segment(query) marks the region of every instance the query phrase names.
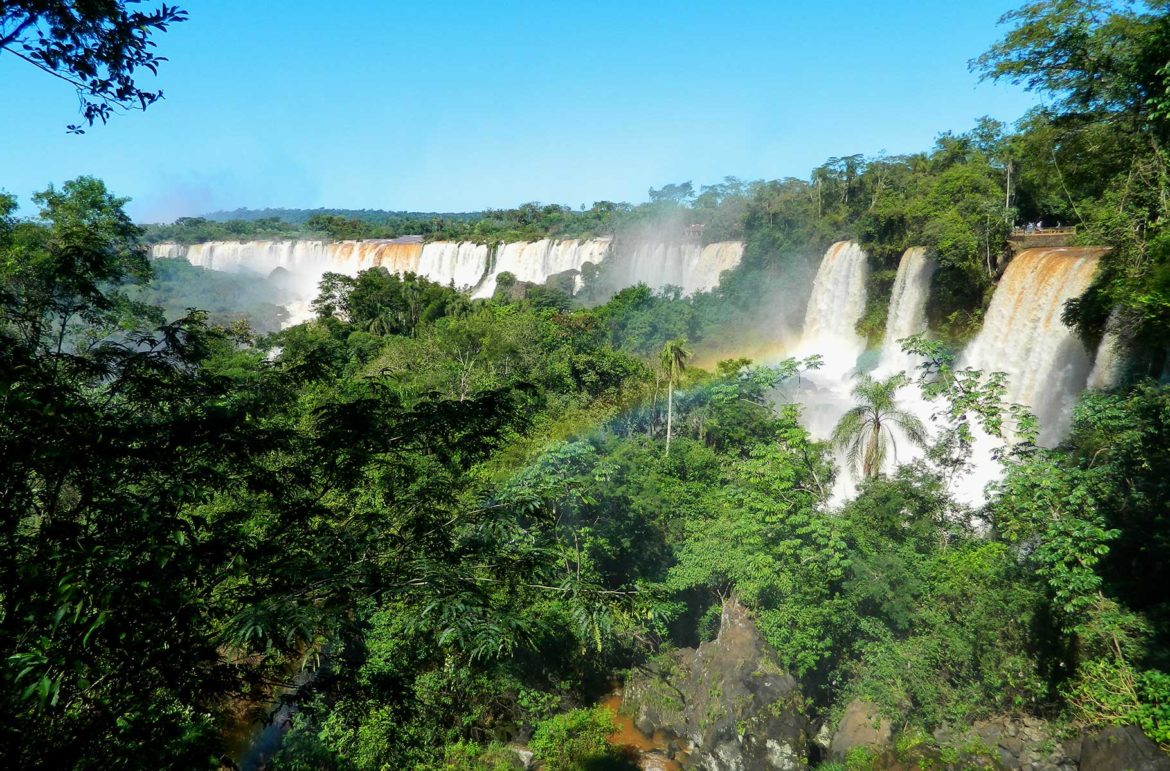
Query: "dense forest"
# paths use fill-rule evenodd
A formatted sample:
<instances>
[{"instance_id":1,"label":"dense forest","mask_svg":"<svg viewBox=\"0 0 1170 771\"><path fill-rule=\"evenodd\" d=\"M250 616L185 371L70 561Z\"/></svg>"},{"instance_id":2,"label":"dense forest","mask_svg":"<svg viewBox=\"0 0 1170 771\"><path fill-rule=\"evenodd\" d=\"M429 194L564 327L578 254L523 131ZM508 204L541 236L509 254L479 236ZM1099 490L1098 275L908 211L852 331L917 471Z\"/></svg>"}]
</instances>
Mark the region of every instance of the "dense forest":
<instances>
[{"instance_id":1,"label":"dense forest","mask_svg":"<svg viewBox=\"0 0 1170 771\"><path fill-rule=\"evenodd\" d=\"M795 690L782 710L807 735L793 766L827 769L1004 767L1004 755L964 730L991 721L1030 721L1052 746L1109 726L1135 726L1153 743L1170 749L1170 385L1165 384L1170 327L1170 6L1043 0L1006 16L1004 37L971 67L983 77L1020 83L1047 99L1012 128L988 119L913 156L833 158L804 179L664 185L641 204L537 205L461 216L325 211L138 227L103 182L84 176L36 194L34 216L18 217L15 198L0 194L0 750L10 768L223 768L242 763L241 747L278 712L289 724L268 762L275 769L523 769L519 744L544 769L638 768L629 750L608 741L615 718L597 703L618 685L678 668L681 650L713 644L741 609ZM506 285L481 301L413 274L326 275L310 322L284 328L282 277L249 278L146 257L149 241L303 237L497 240L617 235L658 222L704 224L704 240L743 239L744 259L714 290L689 297L640 285L612 293L588 280L576 295L559 286ZM836 444L812 439L793 396L820 358L751 360L742 352L767 342L760 320L796 323L804 311L791 286L807 287L825 246L846 237L863 244L874 267L860 333L880 341L898 259L909 245L926 246L939 263L928 306L931 334L904 341L925 362L918 371L858 386L859 411L838 432L860 454L868 414L898 415L898 390L913 379L934 404L934 442L924 458L885 475L869 464L856 497L831 506ZM1012 227L1036 221L1077 225L1077 242L1111 247L1089 292L1067 305L1064 319L1093 348L1109 322L1125 345L1129 374L1115 390L1085 392L1062 444L1044 449L995 374L957 368L956 347L975 333L1006 262ZM977 508L952 498L947 483L970 466L973 425L1001 439L1002 478ZM835 726L859 702L889 729L889 747L834 755L816 727ZM26 5L0 10L0 32ZM746 742L750 724L730 726Z\"/></svg>"}]
</instances>

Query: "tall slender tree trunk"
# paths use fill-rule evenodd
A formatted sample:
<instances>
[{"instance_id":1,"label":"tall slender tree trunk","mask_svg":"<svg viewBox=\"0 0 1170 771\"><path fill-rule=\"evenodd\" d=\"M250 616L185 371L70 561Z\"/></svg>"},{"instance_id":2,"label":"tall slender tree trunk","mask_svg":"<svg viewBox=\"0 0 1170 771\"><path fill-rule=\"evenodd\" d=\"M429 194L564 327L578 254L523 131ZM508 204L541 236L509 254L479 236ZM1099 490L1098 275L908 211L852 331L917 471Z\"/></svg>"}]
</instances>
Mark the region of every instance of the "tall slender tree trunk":
<instances>
[{"instance_id":1,"label":"tall slender tree trunk","mask_svg":"<svg viewBox=\"0 0 1170 771\"><path fill-rule=\"evenodd\" d=\"M1010 216L1011 200L1011 182L1013 167L1010 158L1006 163L1005 203L1005 221L1010 227L1014 224Z\"/></svg>"},{"instance_id":2,"label":"tall slender tree trunk","mask_svg":"<svg viewBox=\"0 0 1170 771\"><path fill-rule=\"evenodd\" d=\"M879 422L873 427L873 431L867 443L863 465L863 475L865 479L875 479L879 472L878 461L881 437L880 436L881 426Z\"/></svg>"},{"instance_id":3,"label":"tall slender tree trunk","mask_svg":"<svg viewBox=\"0 0 1170 771\"><path fill-rule=\"evenodd\" d=\"M668 384L668 416L666 440L666 455L669 456L671 442L672 428L673 387L673 370L671 376L671 380Z\"/></svg>"}]
</instances>

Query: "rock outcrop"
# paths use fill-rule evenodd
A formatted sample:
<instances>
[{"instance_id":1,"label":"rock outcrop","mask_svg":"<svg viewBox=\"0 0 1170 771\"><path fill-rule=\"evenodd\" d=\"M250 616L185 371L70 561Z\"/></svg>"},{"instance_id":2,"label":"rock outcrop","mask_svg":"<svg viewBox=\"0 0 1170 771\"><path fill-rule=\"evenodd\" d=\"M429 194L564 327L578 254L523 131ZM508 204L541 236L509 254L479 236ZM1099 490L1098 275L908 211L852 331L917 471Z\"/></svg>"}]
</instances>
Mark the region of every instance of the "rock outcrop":
<instances>
[{"instance_id":1,"label":"rock outcrop","mask_svg":"<svg viewBox=\"0 0 1170 771\"><path fill-rule=\"evenodd\" d=\"M881 715L878 706L868 702L855 700L848 705L839 723L829 747L829 755L831 759L838 760L844 759L851 751L858 747L880 750L890 743L892 736L892 728L889 720Z\"/></svg>"},{"instance_id":2,"label":"rock outcrop","mask_svg":"<svg viewBox=\"0 0 1170 771\"><path fill-rule=\"evenodd\" d=\"M1055 727L1036 717L1000 717L977 721L966 730L939 729L933 734L940 746L963 751L966 759L974 763L976 759L1002 769L1026 769L1038 771L1073 771L1077 769L1080 750L1080 740L1059 741Z\"/></svg>"},{"instance_id":3,"label":"rock outcrop","mask_svg":"<svg viewBox=\"0 0 1170 771\"><path fill-rule=\"evenodd\" d=\"M1084 737L1081 750L1080 771L1170 771L1170 757L1164 753L1136 726L1119 726L1107 728Z\"/></svg>"},{"instance_id":4,"label":"rock outcrop","mask_svg":"<svg viewBox=\"0 0 1170 771\"><path fill-rule=\"evenodd\" d=\"M686 755L686 767L711 771L785 771L808 768L811 728L797 681L780 667L775 651L764 640L745 609L735 598L725 602L718 638L695 649L678 650L644 674L631 678L626 687L625 704L635 712L635 725L649 735L659 729L677 738L678 749Z\"/></svg>"}]
</instances>

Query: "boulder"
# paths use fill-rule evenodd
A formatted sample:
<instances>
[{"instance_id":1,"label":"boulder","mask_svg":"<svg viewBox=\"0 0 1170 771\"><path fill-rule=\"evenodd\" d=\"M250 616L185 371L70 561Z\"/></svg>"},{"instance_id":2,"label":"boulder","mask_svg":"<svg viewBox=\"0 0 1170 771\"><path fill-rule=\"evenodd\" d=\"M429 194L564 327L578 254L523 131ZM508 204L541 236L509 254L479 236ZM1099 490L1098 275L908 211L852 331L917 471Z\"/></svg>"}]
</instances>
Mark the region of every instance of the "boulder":
<instances>
[{"instance_id":1,"label":"boulder","mask_svg":"<svg viewBox=\"0 0 1170 771\"><path fill-rule=\"evenodd\" d=\"M519 768L526 770L531 769L535 766L534 753L526 745L517 743L511 743L507 745L507 749L512 752L519 763Z\"/></svg>"},{"instance_id":2,"label":"boulder","mask_svg":"<svg viewBox=\"0 0 1170 771\"><path fill-rule=\"evenodd\" d=\"M933 734L939 748L947 750L948 754L959 754L959 768L1027 769L1031 771L1075 771L1080 742L1059 740L1059 729L1034 716L1020 717L1001 715L978 721L967 727L948 726L937 729Z\"/></svg>"},{"instance_id":3,"label":"boulder","mask_svg":"<svg viewBox=\"0 0 1170 771\"><path fill-rule=\"evenodd\" d=\"M797 681L781 668L775 651L768 645L742 605L733 597L724 604L718 638L695 649L678 650L649 669L647 673L632 677L625 688L625 703L634 710L636 726L648 735L660 730L676 737L679 748L687 754L687 767L712 771L786 771L808 768L811 726L805 716L805 707Z\"/></svg>"},{"instance_id":4,"label":"boulder","mask_svg":"<svg viewBox=\"0 0 1170 771\"><path fill-rule=\"evenodd\" d=\"M1170 757L1164 753L1135 726L1113 726L1085 736L1082 741L1080 761L1080 771L1170 771Z\"/></svg>"},{"instance_id":5,"label":"boulder","mask_svg":"<svg viewBox=\"0 0 1170 771\"><path fill-rule=\"evenodd\" d=\"M863 747L879 751L889 743L892 736L892 728L889 720L881 716L877 706L869 702L854 700L848 704L835 732L829 750L829 758L842 761L854 748Z\"/></svg>"}]
</instances>

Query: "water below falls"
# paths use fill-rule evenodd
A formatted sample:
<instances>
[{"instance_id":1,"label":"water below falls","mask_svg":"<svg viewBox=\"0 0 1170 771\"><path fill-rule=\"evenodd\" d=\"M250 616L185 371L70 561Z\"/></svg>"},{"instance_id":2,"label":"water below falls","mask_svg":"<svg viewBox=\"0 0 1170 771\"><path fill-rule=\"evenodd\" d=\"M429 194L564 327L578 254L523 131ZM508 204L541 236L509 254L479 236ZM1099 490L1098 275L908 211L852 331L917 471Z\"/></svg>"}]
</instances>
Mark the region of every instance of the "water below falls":
<instances>
[{"instance_id":1,"label":"water below falls","mask_svg":"<svg viewBox=\"0 0 1170 771\"><path fill-rule=\"evenodd\" d=\"M1025 405L1040 420L1040 443L1051 446L1066 434L1075 402L1089 380L1093 357L1060 318L1066 302L1089 288L1104 248L1064 248L1024 250L1012 261L996 289L981 330L962 353L956 366L1006 374L1006 402ZM825 254L812 289L798 356L820 353L825 359L824 369L806 374L794 397L802 406L802 421L816 439L828 439L841 416L856 403L851 392L856 383L858 358L866 344L854 329L866 306L867 257L854 242L837 242ZM915 361L903 353L896 341L927 330L925 309L935 264L922 248L911 248L903 255L892 293L879 364L872 375L881 379L903 370L914 376ZM1003 442L977 432L972 473L954 480L952 490L962 502L981 504L985 486L1002 472L991 452ZM1096 358L1092 386L1103 387L1116 380L1120 354L1115 351L1115 334L1106 334ZM915 414L929 427L937 405L925 401L915 383L898 391L897 406ZM833 500L839 503L855 493L857 478L840 457ZM895 435L898 464L920 457L922 453ZM896 463L891 452L885 470L891 472Z\"/></svg>"}]
</instances>

